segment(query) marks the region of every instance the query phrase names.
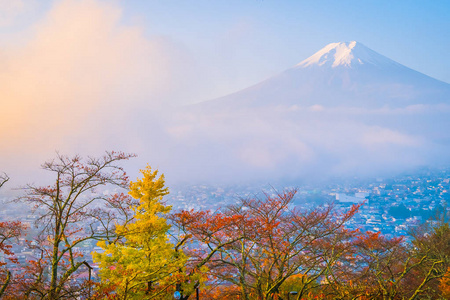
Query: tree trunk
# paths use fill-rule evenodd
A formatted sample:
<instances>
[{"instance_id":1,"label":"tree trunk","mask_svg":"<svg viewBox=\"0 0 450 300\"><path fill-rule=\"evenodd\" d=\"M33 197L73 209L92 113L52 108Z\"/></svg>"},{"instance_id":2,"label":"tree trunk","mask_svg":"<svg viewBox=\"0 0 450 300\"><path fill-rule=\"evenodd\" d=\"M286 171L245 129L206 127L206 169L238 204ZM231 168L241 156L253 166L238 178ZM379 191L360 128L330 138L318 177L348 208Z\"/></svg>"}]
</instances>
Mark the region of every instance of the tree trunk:
<instances>
[{"instance_id":1,"label":"tree trunk","mask_svg":"<svg viewBox=\"0 0 450 300\"><path fill-rule=\"evenodd\" d=\"M51 266L51 278L49 294L48 300L57 300L58 298L56 292L57 285L58 269L58 263L59 241L55 241L53 245L52 261Z\"/></svg>"},{"instance_id":2,"label":"tree trunk","mask_svg":"<svg viewBox=\"0 0 450 300\"><path fill-rule=\"evenodd\" d=\"M9 270L8 269L7 274L6 282L5 282L0 290L0 298L1 298L6 290L6 289L9 284L11 278L11 274Z\"/></svg>"}]
</instances>

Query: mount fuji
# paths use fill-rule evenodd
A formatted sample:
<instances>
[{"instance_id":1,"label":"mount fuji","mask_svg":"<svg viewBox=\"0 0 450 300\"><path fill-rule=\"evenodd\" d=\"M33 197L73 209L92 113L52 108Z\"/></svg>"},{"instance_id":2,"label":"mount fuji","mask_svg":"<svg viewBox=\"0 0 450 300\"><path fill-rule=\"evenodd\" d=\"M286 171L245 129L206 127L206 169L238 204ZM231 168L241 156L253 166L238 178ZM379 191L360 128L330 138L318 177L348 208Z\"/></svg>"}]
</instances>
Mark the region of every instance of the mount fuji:
<instances>
[{"instance_id":1,"label":"mount fuji","mask_svg":"<svg viewBox=\"0 0 450 300\"><path fill-rule=\"evenodd\" d=\"M254 108L266 106L306 106L317 105L329 107L349 106L364 108L373 108L387 106L394 108L404 107L412 105L450 103L450 85L427 76L402 65L370 49L358 42L351 42L331 43L295 66L278 75L253 86L235 93L203 104L207 106L225 108Z\"/></svg>"},{"instance_id":2,"label":"mount fuji","mask_svg":"<svg viewBox=\"0 0 450 300\"><path fill-rule=\"evenodd\" d=\"M191 177L196 172L202 174L203 178L214 179L220 176L233 180L262 179L270 182L274 179L319 178L351 176L381 176L413 169L420 166L450 166L450 85L408 68L380 54L357 42L331 43L313 55L284 72L248 88L226 96L192 105L172 116L167 131L177 146L163 154L167 156L167 160L183 162ZM184 151L178 151L181 145Z\"/></svg>"}]
</instances>

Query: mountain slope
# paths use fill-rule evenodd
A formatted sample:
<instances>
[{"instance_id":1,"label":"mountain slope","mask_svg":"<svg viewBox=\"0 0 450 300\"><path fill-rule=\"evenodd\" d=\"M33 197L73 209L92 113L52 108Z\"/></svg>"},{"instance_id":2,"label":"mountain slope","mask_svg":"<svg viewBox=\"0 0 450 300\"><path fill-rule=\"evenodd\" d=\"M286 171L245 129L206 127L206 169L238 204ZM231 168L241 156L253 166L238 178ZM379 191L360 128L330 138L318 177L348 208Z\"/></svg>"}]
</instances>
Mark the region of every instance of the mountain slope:
<instances>
[{"instance_id":1,"label":"mountain slope","mask_svg":"<svg viewBox=\"0 0 450 300\"><path fill-rule=\"evenodd\" d=\"M408 68L376 52L357 42L335 43L330 44L292 68L278 75L253 86L230 95L203 103L205 107L225 109L234 109L253 108L271 106L306 106L319 105L329 107L335 107L342 106L374 108L387 106L392 107L406 107L412 105L446 103L450 102L450 85Z\"/></svg>"}]
</instances>

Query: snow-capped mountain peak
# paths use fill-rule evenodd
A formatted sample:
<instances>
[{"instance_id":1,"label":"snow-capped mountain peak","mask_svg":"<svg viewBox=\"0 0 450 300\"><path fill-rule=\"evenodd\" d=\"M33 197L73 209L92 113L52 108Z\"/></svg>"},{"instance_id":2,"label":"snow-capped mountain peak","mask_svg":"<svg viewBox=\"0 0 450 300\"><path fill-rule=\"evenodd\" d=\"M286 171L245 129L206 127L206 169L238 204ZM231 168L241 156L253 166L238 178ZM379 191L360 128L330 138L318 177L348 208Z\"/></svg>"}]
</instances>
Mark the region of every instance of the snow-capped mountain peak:
<instances>
[{"instance_id":1,"label":"snow-capped mountain peak","mask_svg":"<svg viewBox=\"0 0 450 300\"><path fill-rule=\"evenodd\" d=\"M293 106L312 107L320 106L325 107L358 107L362 108L401 107L416 105L435 105L445 103L446 105L450 103L450 85L434 79L400 64L372 50L358 42L353 41L345 43L331 43L297 65L277 75L248 88L227 96L207 102L206 105L229 109L262 108L284 106L289 107Z\"/></svg>"},{"instance_id":2,"label":"snow-capped mountain peak","mask_svg":"<svg viewBox=\"0 0 450 300\"><path fill-rule=\"evenodd\" d=\"M300 68L313 67L313 66L330 67L334 68L339 66L346 67L354 67L359 65L370 64L378 66L397 65L399 64L386 57L368 48L362 44L355 41L349 42L331 43L297 65L296 67Z\"/></svg>"}]
</instances>

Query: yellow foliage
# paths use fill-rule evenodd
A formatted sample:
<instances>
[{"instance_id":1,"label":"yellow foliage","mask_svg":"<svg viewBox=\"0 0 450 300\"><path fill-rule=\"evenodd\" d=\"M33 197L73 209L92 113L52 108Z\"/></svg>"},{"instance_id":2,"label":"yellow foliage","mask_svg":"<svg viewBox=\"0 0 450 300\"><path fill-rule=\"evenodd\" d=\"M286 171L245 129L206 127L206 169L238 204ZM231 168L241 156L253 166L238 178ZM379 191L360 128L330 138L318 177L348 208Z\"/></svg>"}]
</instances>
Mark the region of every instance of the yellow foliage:
<instances>
[{"instance_id":1,"label":"yellow foliage","mask_svg":"<svg viewBox=\"0 0 450 300\"><path fill-rule=\"evenodd\" d=\"M139 206L134 208L135 216L134 222L116 226L116 234L125 236L125 238L109 245L104 241L99 242L98 246L104 249L104 253L94 253L94 260L100 267L101 285L110 291L112 285L116 295L120 297L126 294L128 299L138 299L145 295L146 299L158 298L163 299L168 292L169 286L174 284L173 275L179 271L184 265L186 258L183 253L175 252L174 245L169 242L168 233L170 226L163 216L171 210L171 206L166 206L162 201L164 196L168 194L163 174L158 177L158 170L152 171L149 165L145 170L141 170L142 178L130 183L130 189L129 194L134 198L139 200Z\"/></svg>"}]
</instances>

